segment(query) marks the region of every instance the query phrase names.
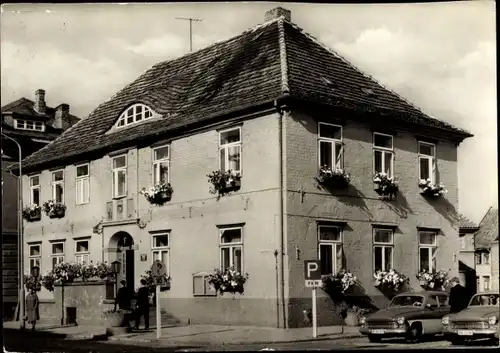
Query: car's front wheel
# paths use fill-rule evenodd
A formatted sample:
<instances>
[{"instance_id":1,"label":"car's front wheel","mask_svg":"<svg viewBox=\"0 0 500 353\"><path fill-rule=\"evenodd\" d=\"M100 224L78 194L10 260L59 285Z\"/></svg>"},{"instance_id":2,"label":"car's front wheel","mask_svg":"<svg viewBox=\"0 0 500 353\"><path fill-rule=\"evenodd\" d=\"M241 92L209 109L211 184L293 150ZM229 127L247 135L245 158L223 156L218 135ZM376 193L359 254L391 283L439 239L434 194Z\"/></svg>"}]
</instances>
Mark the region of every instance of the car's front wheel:
<instances>
[{"instance_id":1,"label":"car's front wheel","mask_svg":"<svg viewBox=\"0 0 500 353\"><path fill-rule=\"evenodd\" d=\"M377 343L381 342L382 338L383 337L371 335L368 335L368 338L371 343Z\"/></svg>"}]
</instances>

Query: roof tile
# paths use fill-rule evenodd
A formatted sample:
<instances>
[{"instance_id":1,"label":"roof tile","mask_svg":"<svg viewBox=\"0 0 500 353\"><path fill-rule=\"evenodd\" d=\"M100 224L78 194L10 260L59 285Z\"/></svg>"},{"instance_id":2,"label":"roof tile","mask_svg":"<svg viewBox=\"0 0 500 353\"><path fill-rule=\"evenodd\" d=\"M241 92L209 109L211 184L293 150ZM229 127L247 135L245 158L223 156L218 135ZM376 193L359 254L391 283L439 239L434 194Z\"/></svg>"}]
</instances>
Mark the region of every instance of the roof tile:
<instances>
[{"instance_id":1,"label":"roof tile","mask_svg":"<svg viewBox=\"0 0 500 353\"><path fill-rule=\"evenodd\" d=\"M481 221L479 225L479 230L475 234L474 238L475 244L475 249L483 249L481 248L489 249L492 242L498 239L499 229L498 216L499 218L498 209L491 207Z\"/></svg>"}]
</instances>

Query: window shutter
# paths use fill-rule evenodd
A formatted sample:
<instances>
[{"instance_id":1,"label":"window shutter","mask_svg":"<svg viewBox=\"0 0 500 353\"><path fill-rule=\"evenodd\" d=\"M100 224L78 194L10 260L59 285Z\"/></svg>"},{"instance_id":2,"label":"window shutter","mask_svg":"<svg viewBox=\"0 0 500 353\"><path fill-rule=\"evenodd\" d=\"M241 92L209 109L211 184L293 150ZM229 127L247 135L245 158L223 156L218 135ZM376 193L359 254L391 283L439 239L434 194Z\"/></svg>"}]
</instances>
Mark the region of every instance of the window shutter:
<instances>
[{"instance_id":1,"label":"window shutter","mask_svg":"<svg viewBox=\"0 0 500 353\"><path fill-rule=\"evenodd\" d=\"M90 186L90 180L89 178L85 178L83 181L83 202L89 202L90 198L90 190L89 192Z\"/></svg>"},{"instance_id":2,"label":"window shutter","mask_svg":"<svg viewBox=\"0 0 500 353\"><path fill-rule=\"evenodd\" d=\"M435 158L431 158L431 179L433 183L435 183L437 182L436 177L436 160Z\"/></svg>"},{"instance_id":3,"label":"window shutter","mask_svg":"<svg viewBox=\"0 0 500 353\"><path fill-rule=\"evenodd\" d=\"M77 179L79 180L76 180L76 192L77 204L79 204L83 202L82 192L83 192L82 184L82 180L81 179Z\"/></svg>"},{"instance_id":4,"label":"window shutter","mask_svg":"<svg viewBox=\"0 0 500 353\"><path fill-rule=\"evenodd\" d=\"M336 260L336 270L337 272L344 268L345 266L344 259L344 255L342 243L337 245Z\"/></svg>"}]
</instances>

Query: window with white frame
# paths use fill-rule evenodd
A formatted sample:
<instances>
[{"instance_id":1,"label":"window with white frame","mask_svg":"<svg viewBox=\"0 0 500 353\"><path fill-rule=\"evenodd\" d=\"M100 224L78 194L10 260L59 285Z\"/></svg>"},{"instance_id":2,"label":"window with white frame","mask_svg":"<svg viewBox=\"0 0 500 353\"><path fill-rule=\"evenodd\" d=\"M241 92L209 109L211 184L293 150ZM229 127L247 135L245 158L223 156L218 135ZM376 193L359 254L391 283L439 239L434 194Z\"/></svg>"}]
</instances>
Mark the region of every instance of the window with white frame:
<instances>
[{"instance_id":1,"label":"window with white frame","mask_svg":"<svg viewBox=\"0 0 500 353\"><path fill-rule=\"evenodd\" d=\"M143 104L135 104L126 109L120 116L117 122L117 127L122 127L143 121L153 117L153 112L150 108Z\"/></svg>"},{"instance_id":2,"label":"window with white frame","mask_svg":"<svg viewBox=\"0 0 500 353\"><path fill-rule=\"evenodd\" d=\"M52 250L51 251L52 264L52 268L54 269L56 265L63 263L65 255L64 254L64 242L55 242L51 243Z\"/></svg>"},{"instance_id":3,"label":"window with white frame","mask_svg":"<svg viewBox=\"0 0 500 353\"><path fill-rule=\"evenodd\" d=\"M169 182L169 160L170 156L169 152L169 145L165 146L159 147L153 149L153 185L156 185Z\"/></svg>"},{"instance_id":4,"label":"window with white frame","mask_svg":"<svg viewBox=\"0 0 500 353\"><path fill-rule=\"evenodd\" d=\"M430 143L418 141L419 153L419 176L421 180L426 180L430 179L431 183L436 184L435 163L436 163L435 156L435 145Z\"/></svg>"},{"instance_id":5,"label":"window with white frame","mask_svg":"<svg viewBox=\"0 0 500 353\"><path fill-rule=\"evenodd\" d=\"M40 177L38 176L32 176L34 177L30 177L30 201L32 205L40 205Z\"/></svg>"},{"instance_id":6,"label":"window with white frame","mask_svg":"<svg viewBox=\"0 0 500 353\"><path fill-rule=\"evenodd\" d=\"M342 235L342 227L334 225L318 225L318 249L321 273L323 275L335 274L343 268L343 258Z\"/></svg>"},{"instance_id":7,"label":"window with white frame","mask_svg":"<svg viewBox=\"0 0 500 353\"><path fill-rule=\"evenodd\" d=\"M374 160L374 173L386 173L389 177L393 177L394 170L393 165L394 156L393 151L393 136L385 134L379 133L374 133L373 136Z\"/></svg>"},{"instance_id":8,"label":"window with white frame","mask_svg":"<svg viewBox=\"0 0 500 353\"><path fill-rule=\"evenodd\" d=\"M166 270L167 276L169 273L169 251L170 249L169 244L170 232L167 231L163 232L159 232L152 234L152 262L158 260L163 262L167 268Z\"/></svg>"},{"instance_id":9,"label":"window with white frame","mask_svg":"<svg viewBox=\"0 0 500 353\"><path fill-rule=\"evenodd\" d=\"M387 271L393 268L393 261L394 239L394 230L387 228L381 228L375 227L373 230L373 265L375 271L379 270L383 271Z\"/></svg>"},{"instance_id":10,"label":"window with white frame","mask_svg":"<svg viewBox=\"0 0 500 353\"><path fill-rule=\"evenodd\" d=\"M234 172L241 172L241 150L242 146L241 137L241 127L234 128L220 131L219 134L220 138L219 147L219 154L220 170L225 171L230 170Z\"/></svg>"},{"instance_id":11,"label":"window with white frame","mask_svg":"<svg viewBox=\"0 0 500 353\"><path fill-rule=\"evenodd\" d=\"M30 244L29 247L29 272L31 273L32 269L36 266L40 268L41 270L41 257L42 259L41 252L41 243L36 243L38 244Z\"/></svg>"},{"instance_id":12,"label":"window with white frame","mask_svg":"<svg viewBox=\"0 0 500 353\"><path fill-rule=\"evenodd\" d=\"M15 128L18 129L24 130L45 131L45 125L43 122L39 121L28 120L20 119L15 119Z\"/></svg>"},{"instance_id":13,"label":"window with white frame","mask_svg":"<svg viewBox=\"0 0 500 353\"><path fill-rule=\"evenodd\" d=\"M437 251L437 233L434 231L419 231L419 271L425 270L429 272L435 272L437 269L436 265Z\"/></svg>"},{"instance_id":14,"label":"window with white frame","mask_svg":"<svg viewBox=\"0 0 500 353\"><path fill-rule=\"evenodd\" d=\"M324 123L318 123L318 141L319 167L323 167L326 166L331 169L343 169L343 155L342 132L342 126Z\"/></svg>"},{"instance_id":15,"label":"window with white frame","mask_svg":"<svg viewBox=\"0 0 500 353\"><path fill-rule=\"evenodd\" d=\"M230 267L234 267L238 272L242 272L243 260L243 227L229 227L225 228L219 228L220 246L220 261L221 269L224 270Z\"/></svg>"},{"instance_id":16,"label":"window with white frame","mask_svg":"<svg viewBox=\"0 0 500 353\"><path fill-rule=\"evenodd\" d=\"M64 171L62 170L58 170L60 171L56 171L52 172L52 198L55 202L64 203Z\"/></svg>"},{"instance_id":17,"label":"window with white frame","mask_svg":"<svg viewBox=\"0 0 500 353\"><path fill-rule=\"evenodd\" d=\"M488 265L489 263L489 253L487 252L478 252L475 254L476 260L476 265Z\"/></svg>"},{"instance_id":18,"label":"window with white frame","mask_svg":"<svg viewBox=\"0 0 500 353\"><path fill-rule=\"evenodd\" d=\"M113 166L112 173L113 181L112 179L113 193L114 198L126 196L127 192L127 155L120 155L122 156L113 157L112 160Z\"/></svg>"},{"instance_id":19,"label":"window with white frame","mask_svg":"<svg viewBox=\"0 0 500 353\"><path fill-rule=\"evenodd\" d=\"M75 241L75 262L79 264L89 263L89 258L90 254L89 247L89 240L87 239L85 240L79 240Z\"/></svg>"},{"instance_id":20,"label":"window with white frame","mask_svg":"<svg viewBox=\"0 0 500 353\"><path fill-rule=\"evenodd\" d=\"M483 276L483 291L489 291L490 289L490 276Z\"/></svg>"},{"instance_id":21,"label":"window with white frame","mask_svg":"<svg viewBox=\"0 0 500 353\"><path fill-rule=\"evenodd\" d=\"M459 234L460 242L460 249L462 250L466 249L467 246L466 235L461 233Z\"/></svg>"},{"instance_id":22,"label":"window with white frame","mask_svg":"<svg viewBox=\"0 0 500 353\"><path fill-rule=\"evenodd\" d=\"M90 187L89 168L89 164L85 164L76 166L76 205L89 203L90 199Z\"/></svg>"}]
</instances>

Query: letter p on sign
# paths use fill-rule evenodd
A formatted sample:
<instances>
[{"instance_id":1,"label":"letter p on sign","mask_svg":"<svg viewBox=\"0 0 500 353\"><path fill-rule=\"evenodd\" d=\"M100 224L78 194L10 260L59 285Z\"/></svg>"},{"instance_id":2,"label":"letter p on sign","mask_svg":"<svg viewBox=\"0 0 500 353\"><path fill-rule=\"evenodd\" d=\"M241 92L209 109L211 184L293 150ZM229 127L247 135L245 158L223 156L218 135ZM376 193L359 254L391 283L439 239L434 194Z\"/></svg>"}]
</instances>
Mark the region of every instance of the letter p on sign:
<instances>
[{"instance_id":1,"label":"letter p on sign","mask_svg":"<svg viewBox=\"0 0 500 353\"><path fill-rule=\"evenodd\" d=\"M305 274L305 280L321 280L320 261L314 260L306 260L305 262L304 260Z\"/></svg>"}]
</instances>

